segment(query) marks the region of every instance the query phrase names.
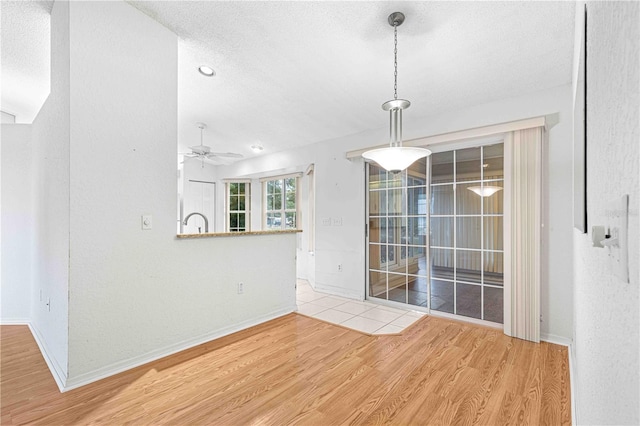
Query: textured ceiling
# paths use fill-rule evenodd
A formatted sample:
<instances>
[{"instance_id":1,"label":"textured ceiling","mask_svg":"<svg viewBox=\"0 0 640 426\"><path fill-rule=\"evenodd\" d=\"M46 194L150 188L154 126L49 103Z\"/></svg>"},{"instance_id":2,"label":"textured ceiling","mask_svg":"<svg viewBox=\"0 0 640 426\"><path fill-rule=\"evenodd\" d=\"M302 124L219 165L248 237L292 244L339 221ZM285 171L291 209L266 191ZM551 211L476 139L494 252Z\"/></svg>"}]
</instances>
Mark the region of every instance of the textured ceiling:
<instances>
[{"instance_id":1,"label":"textured ceiling","mask_svg":"<svg viewBox=\"0 0 640 426\"><path fill-rule=\"evenodd\" d=\"M388 14L399 9L408 17L399 30L399 96L413 102L404 117L406 125L416 118L562 85L571 81L574 9L574 2L230 2L128 1L134 6L179 35L179 142L183 147L199 144L198 120L209 124L203 140L216 151L232 151L251 157L250 145L260 142L267 153L388 126L388 116L379 106L393 97L393 29L386 22ZM203 77L196 70L202 64L210 65L218 73L212 78ZM3 39L3 73L5 56ZM3 6L3 38L5 34Z\"/></svg>"},{"instance_id":2,"label":"textured ceiling","mask_svg":"<svg viewBox=\"0 0 640 426\"><path fill-rule=\"evenodd\" d=\"M0 108L4 111L16 116L17 122L26 123L32 122L40 108L48 96L50 88L50 13L54 1L9 1L1 0L0 4L1 24L1 74L2 88Z\"/></svg>"}]
</instances>

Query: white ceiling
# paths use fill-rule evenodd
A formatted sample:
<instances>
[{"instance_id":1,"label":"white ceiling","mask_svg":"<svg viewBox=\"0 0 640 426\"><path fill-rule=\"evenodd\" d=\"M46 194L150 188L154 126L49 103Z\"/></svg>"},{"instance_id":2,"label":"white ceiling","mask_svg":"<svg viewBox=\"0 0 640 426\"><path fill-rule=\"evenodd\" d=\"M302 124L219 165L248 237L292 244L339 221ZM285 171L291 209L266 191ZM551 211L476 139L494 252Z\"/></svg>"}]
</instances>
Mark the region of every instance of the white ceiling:
<instances>
[{"instance_id":1,"label":"white ceiling","mask_svg":"<svg viewBox=\"0 0 640 426\"><path fill-rule=\"evenodd\" d=\"M411 108L404 113L405 127L417 118L566 84L571 81L573 42L574 2L240 2L128 1L134 6L179 35L179 97L178 138L182 147L199 144L199 130L194 124L199 121L208 123L203 142L219 152L230 151L253 157L250 145L260 142L267 153L388 126L388 115L379 106L393 97L393 29L387 24L387 15L397 10L405 13L407 21L398 29L399 97L412 101ZM26 45L41 45L32 41L7 38L5 33L18 30L15 24L5 27L6 10L13 14L20 6L7 7L2 1L2 73L22 68L25 79L30 76L31 56L41 57L43 53ZM196 71L201 64L211 65L218 74L212 78L205 78ZM40 2L38 7L20 7L38 18L48 2ZM5 55L5 39L20 44ZM7 91L5 82L2 89L3 107Z\"/></svg>"}]
</instances>

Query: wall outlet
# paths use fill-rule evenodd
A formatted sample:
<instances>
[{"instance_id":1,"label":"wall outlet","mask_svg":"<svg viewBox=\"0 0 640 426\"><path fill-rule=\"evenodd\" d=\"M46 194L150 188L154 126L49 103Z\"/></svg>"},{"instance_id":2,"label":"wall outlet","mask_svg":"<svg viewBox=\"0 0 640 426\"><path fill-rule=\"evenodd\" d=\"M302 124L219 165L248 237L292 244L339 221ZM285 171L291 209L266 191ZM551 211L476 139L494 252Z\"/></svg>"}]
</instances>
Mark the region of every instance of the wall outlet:
<instances>
[{"instance_id":1,"label":"wall outlet","mask_svg":"<svg viewBox=\"0 0 640 426\"><path fill-rule=\"evenodd\" d=\"M333 219L332 217L332 222L333 226L342 226L343 222L343 221L342 217L334 217Z\"/></svg>"},{"instance_id":2,"label":"wall outlet","mask_svg":"<svg viewBox=\"0 0 640 426\"><path fill-rule=\"evenodd\" d=\"M338 264L337 266L338 270L338 272L342 272L343 270L343 266L342 264Z\"/></svg>"},{"instance_id":3,"label":"wall outlet","mask_svg":"<svg viewBox=\"0 0 640 426\"><path fill-rule=\"evenodd\" d=\"M243 282L239 282L238 285L237 290L238 294L243 294L244 292L244 286Z\"/></svg>"}]
</instances>

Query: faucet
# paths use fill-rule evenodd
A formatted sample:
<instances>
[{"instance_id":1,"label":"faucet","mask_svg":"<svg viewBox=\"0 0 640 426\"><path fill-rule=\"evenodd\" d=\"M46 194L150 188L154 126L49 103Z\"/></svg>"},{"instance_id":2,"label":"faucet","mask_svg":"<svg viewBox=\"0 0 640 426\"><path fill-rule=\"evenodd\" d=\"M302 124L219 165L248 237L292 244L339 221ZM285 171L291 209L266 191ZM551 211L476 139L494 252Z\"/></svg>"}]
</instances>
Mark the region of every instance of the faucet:
<instances>
[{"instance_id":1,"label":"faucet","mask_svg":"<svg viewBox=\"0 0 640 426\"><path fill-rule=\"evenodd\" d=\"M205 225L205 233L208 233L208 220L206 216L204 214L196 212L193 212L188 215L185 218L183 222L184 225L187 225L188 220L191 216L195 215L199 215L200 216L204 219Z\"/></svg>"}]
</instances>

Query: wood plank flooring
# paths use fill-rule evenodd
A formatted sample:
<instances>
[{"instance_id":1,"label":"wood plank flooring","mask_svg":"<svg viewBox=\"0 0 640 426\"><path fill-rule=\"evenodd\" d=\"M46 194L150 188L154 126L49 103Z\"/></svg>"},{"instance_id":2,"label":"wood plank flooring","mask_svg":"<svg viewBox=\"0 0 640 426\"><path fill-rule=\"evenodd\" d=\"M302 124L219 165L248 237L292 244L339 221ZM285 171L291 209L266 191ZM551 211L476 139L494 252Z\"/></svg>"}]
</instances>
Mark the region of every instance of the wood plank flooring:
<instances>
[{"instance_id":1,"label":"wood plank flooring","mask_svg":"<svg viewBox=\"0 0 640 426\"><path fill-rule=\"evenodd\" d=\"M259 424L282 425L296 424L319 425L357 424L484 425L520 424L563 425L571 423L568 361L566 348L548 343L537 344L507 337L501 331L427 315L398 336L371 336L295 314L291 314L66 393L59 393L34 340L26 326L1 326L0 331L0 404L2 425L25 424L67 425L74 424L107 424L238 425Z\"/></svg>"}]
</instances>

